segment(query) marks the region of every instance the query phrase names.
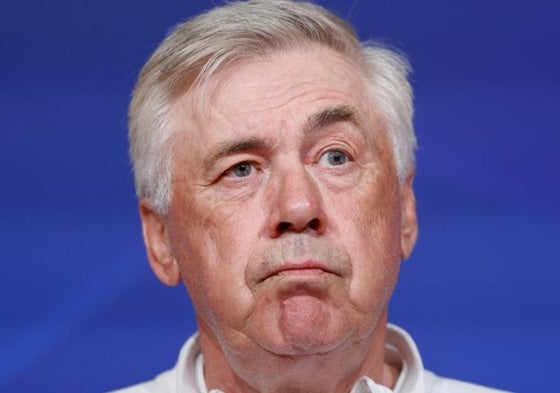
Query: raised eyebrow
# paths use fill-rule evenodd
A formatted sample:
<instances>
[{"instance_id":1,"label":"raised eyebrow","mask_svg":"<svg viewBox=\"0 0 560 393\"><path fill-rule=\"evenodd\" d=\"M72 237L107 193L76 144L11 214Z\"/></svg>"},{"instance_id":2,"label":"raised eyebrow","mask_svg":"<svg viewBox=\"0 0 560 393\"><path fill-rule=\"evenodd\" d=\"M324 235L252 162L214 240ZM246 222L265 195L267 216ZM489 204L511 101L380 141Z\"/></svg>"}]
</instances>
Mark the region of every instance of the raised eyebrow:
<instances>
[{"instance_id":1,"label":"raised eyebrow","mask_svg":"<svg viewBox=\"0 0 560 393\"><path fill-rule=\"evenodd\" d=\"M203 164L204 168L209 169L213 166L216 161L222 158L239 153L246 152L262 151L266 146L265 142L260 138L252 137L247 139L224 141L214 147L204 160Z\"/></svg>"},{"instance_id":2,"label":"raised eyebrow","mask_svg":"<svg viewBox=\"0 0 560 393\"><path fill-rule=\"evenodd\" d=\"M312 115L308 120L303 130L305 134L311 134L324 128L334 123L342 121L349 121L359 126L360 123L355 111L350 105L338 105L328 107Z\"/></svg>"}]
</instances>

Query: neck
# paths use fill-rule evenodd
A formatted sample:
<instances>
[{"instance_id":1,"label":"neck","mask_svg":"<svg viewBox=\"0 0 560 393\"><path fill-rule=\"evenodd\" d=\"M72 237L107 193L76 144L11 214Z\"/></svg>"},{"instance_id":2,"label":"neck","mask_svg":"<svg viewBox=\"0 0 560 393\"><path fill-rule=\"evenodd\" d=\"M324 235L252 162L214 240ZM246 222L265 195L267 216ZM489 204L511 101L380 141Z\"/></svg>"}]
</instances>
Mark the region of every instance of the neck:
<instances>
[{"instance_id":1,"label":"neck","mask_svg":"<svg viewBox=\"0 0 560 393\"><path fill-rule=\"evenodd\" d=\"M377 383L393 388L400 372L385 362L386 312L369 335L340 347L330 352L303 356L278 356L257 348L237 354L233 352L224 353L220 344L207 325L199 319L200 339L204 360L204 374L208 389L218 389L228 393L283 393L287 392L294 393L302 392L309 393L349 393L359 376L367 375Z\"/></svg>"}]
</instances>

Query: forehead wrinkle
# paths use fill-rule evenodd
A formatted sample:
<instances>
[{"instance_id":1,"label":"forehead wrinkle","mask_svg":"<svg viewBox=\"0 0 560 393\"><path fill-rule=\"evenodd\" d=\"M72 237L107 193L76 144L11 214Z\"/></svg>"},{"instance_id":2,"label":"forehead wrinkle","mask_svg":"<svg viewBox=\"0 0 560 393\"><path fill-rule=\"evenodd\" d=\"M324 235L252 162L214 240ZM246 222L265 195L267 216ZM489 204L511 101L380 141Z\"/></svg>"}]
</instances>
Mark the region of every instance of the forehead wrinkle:
<instances>
[{"instance_id":1,"label":"forehead wrinkle","mask_svg":"<svg viewBox=\"0 0 560 393\"><path fill-rule=\"evenodd\" d=\"M245 103L244 107L249 109L240 110L236 110L229 115L238 116L252 112L260 107L266 110L271 111L278 109L287 105L292 101L308 93L316 84L316 80L301 81L295 86L286 85L285 81L286 75L290 75L290 69L281 70L281 73L277 76L264 78L264 82L254 82L255 75L251 75L249 80L242 79L242 90L248 93L248 97L254 98ZM230 103L237 101L232 101L230 95L232 93L231 82L236 80L239 74L242 74L247 67L260 62L270 63L273 59L266 57L257 56L256 59L247 60L243 59L238 62L234 62L227 68L219 72L211 78L210 82L206 90L198 92L204 96L204 100L206 105L210 102L215 103L222 101L224 92L226 96L225 101ZM260 95L264 87L269 93L265 96ZM266 106L267 101L273 101L275 105ZM250 93L255 91L259 92L258 97ZM253 107L254 102L261 104ZM280 51L280 55L284 51Z\"/></svg>"},{"instance_id":2,"label":"forehead wrinkle","mask_svg":"<svg viewBox=\"0 0 560 393\"><path fill-rule=\"evenodd\" d=\"M289 113L293 113L293 108L289 109L292 102L306 96L315 88L312 82L306 82L287 88L281 84L274 85L266 95L250 95L252 98L247 102L245 102L244 108L228 115L242 118L248 115L257 115L261 118L259 121L263 119L270 121L272 119L274 120L285 115L284 109L287 108Z\"/></svg>"}]
</instances>

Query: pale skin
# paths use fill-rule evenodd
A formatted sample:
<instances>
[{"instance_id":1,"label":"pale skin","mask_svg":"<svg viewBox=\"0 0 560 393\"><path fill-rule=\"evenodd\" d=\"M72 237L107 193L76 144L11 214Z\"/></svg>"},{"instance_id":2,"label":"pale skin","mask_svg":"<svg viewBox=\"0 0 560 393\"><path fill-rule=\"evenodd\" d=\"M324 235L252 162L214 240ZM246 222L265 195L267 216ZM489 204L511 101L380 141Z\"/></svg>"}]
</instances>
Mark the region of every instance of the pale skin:
<instances>
[{"instance_id":1,"label":"pale skin","mask_svg":"<svg viewBox=\"0 0 560 393\"><path fill-rule=\"evenodd\" d=\"M160 216L152 209L148 200L140 200L140 211L149 261L158 279L171 286L183 281L196 309L207 387L227 392L349 392L358 377L366 374L379 383L393 388L400 371L384 362L387 305L397 279L400 262L409 256L416 240L417 229L412 170L402 183L398 179L383 123L373 110L360 69L355 64L328 49L312 47L300 51L282 51L265 58L246 61L221 71L211 79L204 112L196 111L196 90L178 97L172 115L174 143L172 167L173 196L167 216Z\"/></svg>"}]
</instances>

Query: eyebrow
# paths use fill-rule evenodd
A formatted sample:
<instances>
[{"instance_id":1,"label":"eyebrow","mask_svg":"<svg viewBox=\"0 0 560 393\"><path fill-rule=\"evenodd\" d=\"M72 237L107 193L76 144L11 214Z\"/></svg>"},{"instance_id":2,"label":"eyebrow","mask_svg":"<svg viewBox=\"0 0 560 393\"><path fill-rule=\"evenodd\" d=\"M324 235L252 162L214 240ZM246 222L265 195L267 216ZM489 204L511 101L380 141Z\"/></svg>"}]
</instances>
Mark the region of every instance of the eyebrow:
<instances>
[{"instance_id":1,"label":"eyebrow","mask_svg":"<svg viewBox=\"0 0 560 393\"><path fill-rule=\"evenodd\" d=\"M314 132L327 127L337 122L344 121L349 121L356 124L360 124L356 116L356 112L350 105L338 105L334 106L328 107L311 116L308 120L303 130L305 134L313 134Z\"/></svg>"},{"instance_id":2,"label":"eyebrow","mask_svg":"<svg viewBox=\"0 0 560 393\"><path fill-rule=\"evenodd\" d=\"M253 152L265 149L265 143L262 139L254 137L240 140L225 141L219 144L214 148L212 150L211 154L204 159L203 166L208 169L212 167L215 162L222 158L242 152Z\"/></svg>"}]
</instances>

